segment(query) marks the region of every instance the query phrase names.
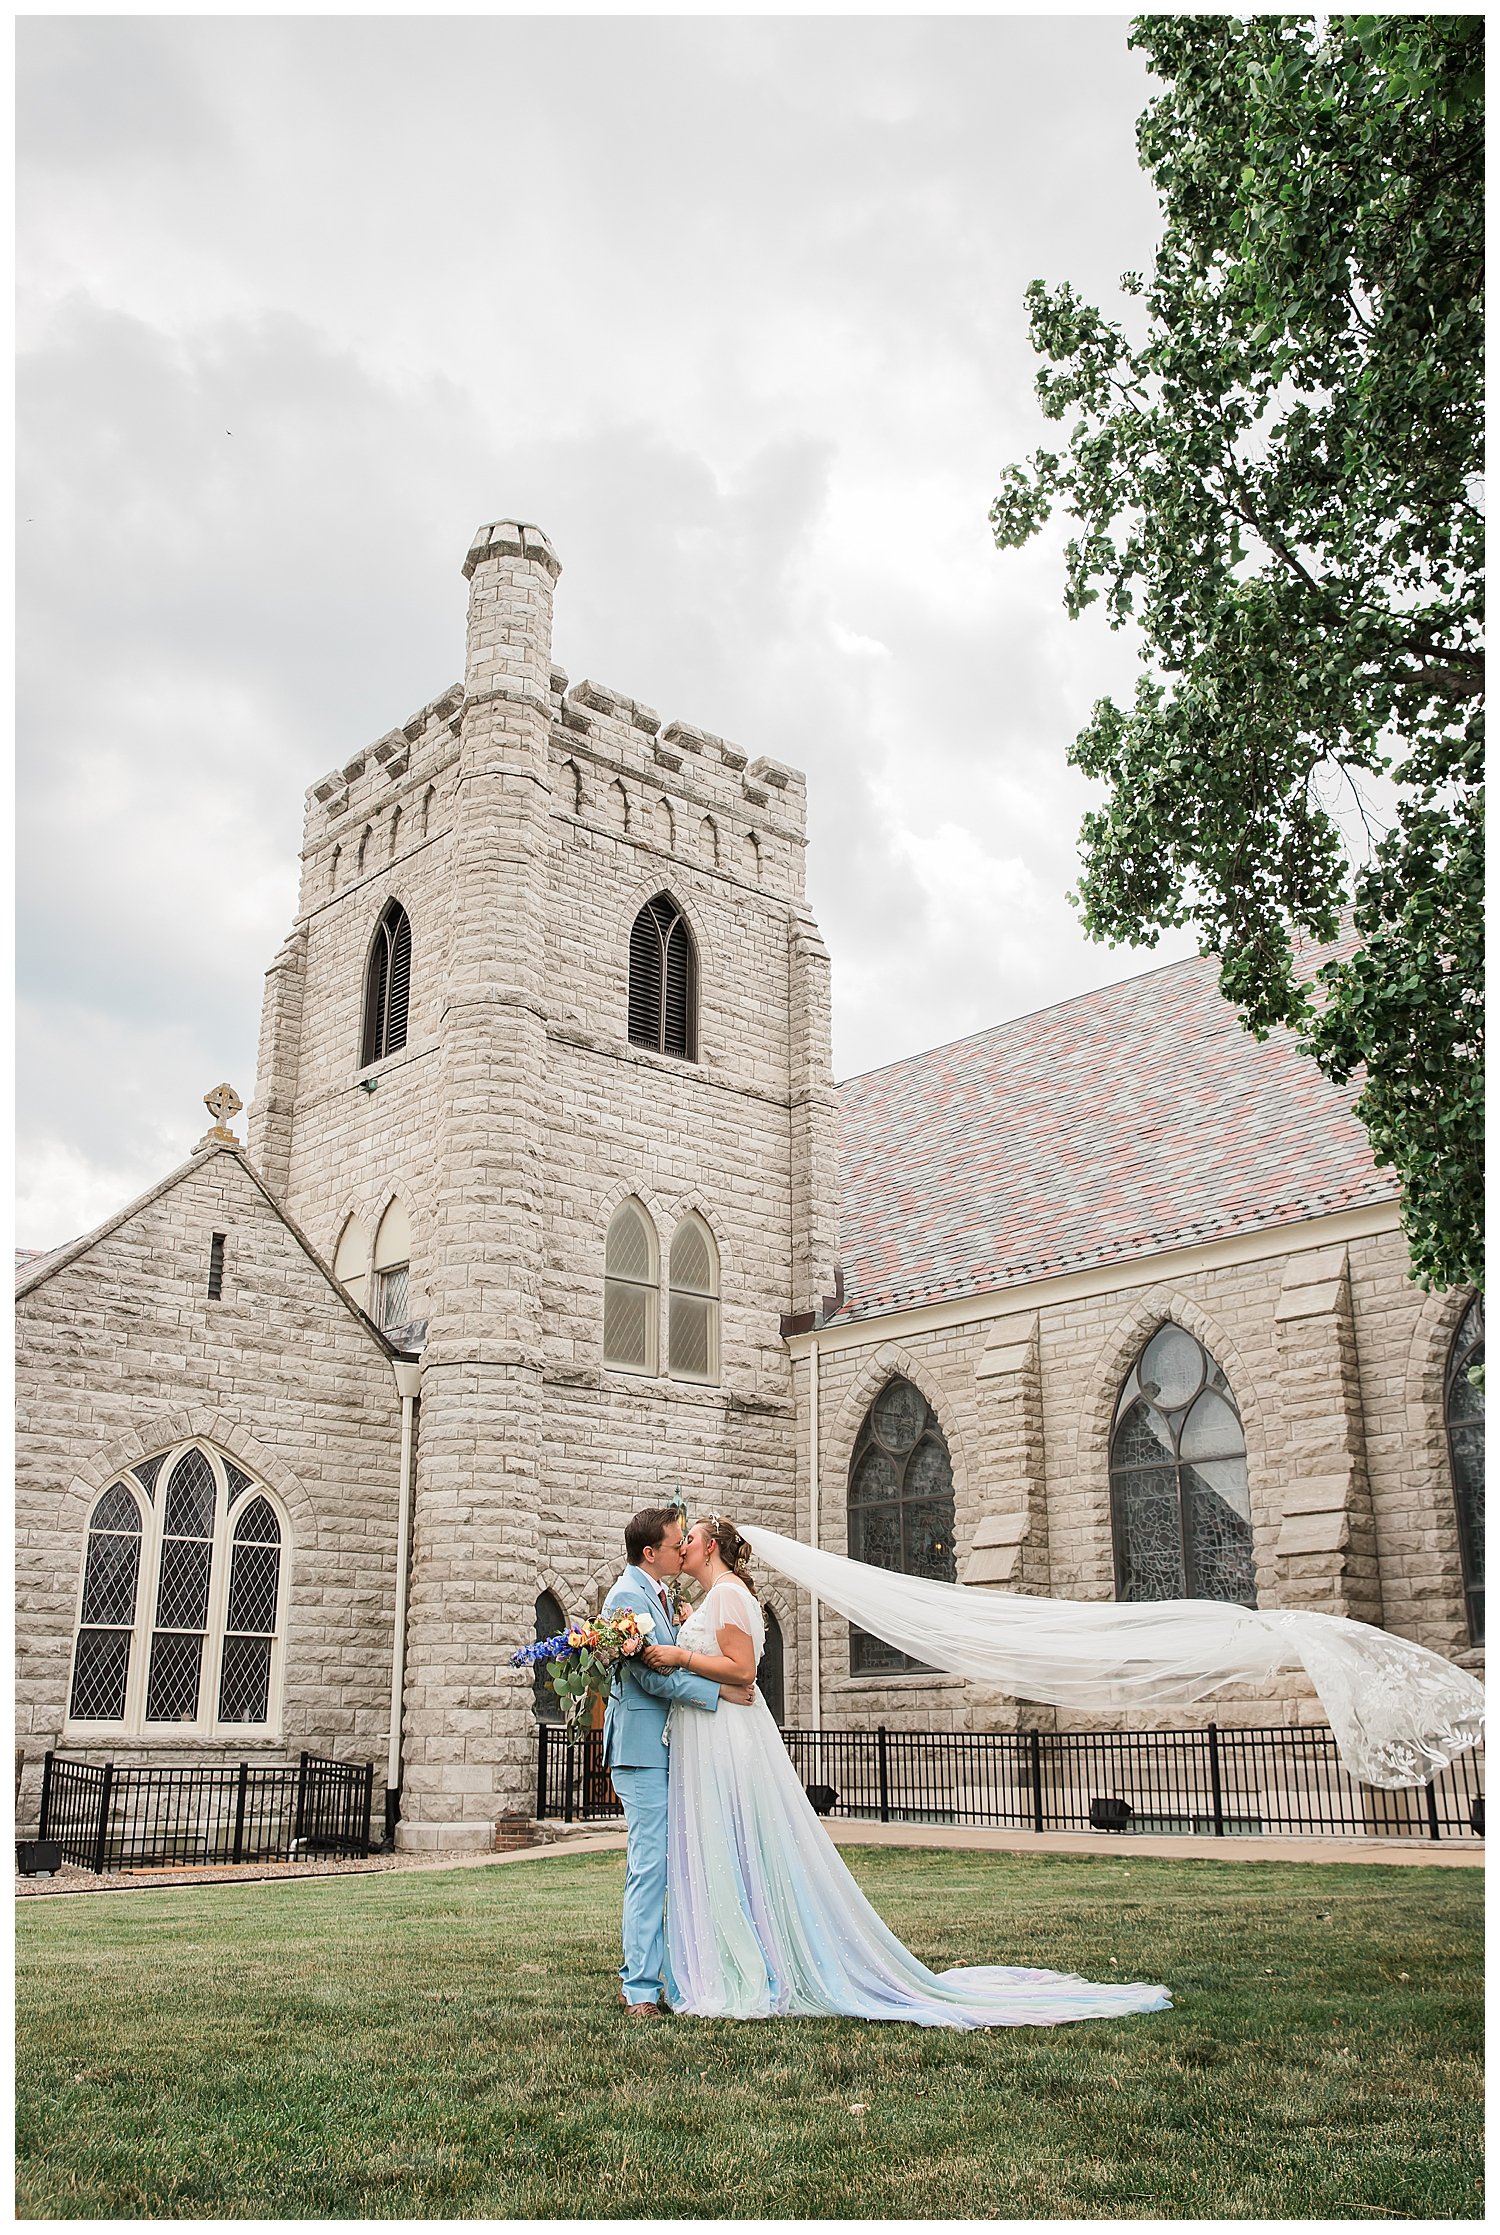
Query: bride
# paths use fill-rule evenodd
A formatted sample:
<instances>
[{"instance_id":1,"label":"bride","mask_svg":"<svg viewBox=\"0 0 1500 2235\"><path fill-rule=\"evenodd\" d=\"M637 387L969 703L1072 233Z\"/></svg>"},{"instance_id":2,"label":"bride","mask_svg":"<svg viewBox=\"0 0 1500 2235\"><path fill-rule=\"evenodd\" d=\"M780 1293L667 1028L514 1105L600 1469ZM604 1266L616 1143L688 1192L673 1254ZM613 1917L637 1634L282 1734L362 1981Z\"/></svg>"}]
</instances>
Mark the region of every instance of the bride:
<instances>
[{"instance_id":1,"label":"bride","mask_svg":"<svg viewBox=\"0 0 1500 2235\"><path fill-rule=\"evenodd\" d=\"M769 1709L758 1694L748 1710L730 1715L671 1711L666 1993L676 2013L706 2017L837 2015L956 2028L1056 2024L1170 2008L1164 1987L1139 1983L1093 1984L1067 1974L1002 1965L932 1973L903 1946L865 1899L810 1805ZM646 1649L647 1664L658 1671L681 1667L712 1681L752 1683L765 1637L764 1622L746 1574L751 1549L729 1520L713 1515L688 1531L681 1564L705 1595L678 1632L678 1644Z\"/></svg>"}]
</instances>

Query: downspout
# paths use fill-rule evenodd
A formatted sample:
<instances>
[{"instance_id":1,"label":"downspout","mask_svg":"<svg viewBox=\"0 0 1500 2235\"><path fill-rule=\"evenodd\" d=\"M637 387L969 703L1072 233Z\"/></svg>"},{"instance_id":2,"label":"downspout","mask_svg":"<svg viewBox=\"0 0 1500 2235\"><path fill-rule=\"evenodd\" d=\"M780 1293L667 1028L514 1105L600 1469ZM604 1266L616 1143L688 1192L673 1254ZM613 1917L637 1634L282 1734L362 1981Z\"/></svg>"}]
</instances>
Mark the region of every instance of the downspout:
<instances>
[{"instance_id":1,"label":"downspout","mask_svg":"<svg viewBox=\"0 0 1500 2235\"><path fill-rule=\"evenodd\" d=\"M398 1816L402 1768L402 1730L409 1571L415 1449L415 1414L422 1381L422 1364L417 1360L393 1359L392 1367L401 1402L401 1435L395 1607L388 1758L386 1781L386 1831L392 1845Z\"/></svg>"},{"instance_id":2,"label":"downspout","mask_svg":"<svg viewBox=\"0 0 1500 2235\"><path fill-rule=\"evenodd\" d=\"M820 1549L820 1356L816 1330L813 1330L809 1352L810 1378L810 1536L813 1549ZM813 1731L822 1731L821 1640L820 1600L815 1595L811 1599L811 1711Z\"/></svg>"}]
</instances>

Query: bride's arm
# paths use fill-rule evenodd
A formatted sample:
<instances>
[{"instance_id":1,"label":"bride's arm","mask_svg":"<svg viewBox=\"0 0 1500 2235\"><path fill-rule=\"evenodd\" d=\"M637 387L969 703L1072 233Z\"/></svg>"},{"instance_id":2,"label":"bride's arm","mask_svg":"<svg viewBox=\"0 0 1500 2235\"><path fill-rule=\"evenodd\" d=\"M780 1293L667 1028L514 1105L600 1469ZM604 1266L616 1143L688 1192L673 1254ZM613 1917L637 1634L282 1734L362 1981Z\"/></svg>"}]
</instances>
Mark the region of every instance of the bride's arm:
<instances>
[{"instance_id":1,"label":"bride's arm","mask_svg":"<svg viewBox=\"0 0 1500 2235\"><path fill-rule=\"evenodd\" d=\"M692 1650L679 1646L651 1646L647 1651L648 1665L657 1670L680 1668L710 1681L746 1685L754 1683L757 1666L753 1639L743 1627L727 1624L717 1630L718 1654L701 1649Z\"/></svg>"}]
</instances>

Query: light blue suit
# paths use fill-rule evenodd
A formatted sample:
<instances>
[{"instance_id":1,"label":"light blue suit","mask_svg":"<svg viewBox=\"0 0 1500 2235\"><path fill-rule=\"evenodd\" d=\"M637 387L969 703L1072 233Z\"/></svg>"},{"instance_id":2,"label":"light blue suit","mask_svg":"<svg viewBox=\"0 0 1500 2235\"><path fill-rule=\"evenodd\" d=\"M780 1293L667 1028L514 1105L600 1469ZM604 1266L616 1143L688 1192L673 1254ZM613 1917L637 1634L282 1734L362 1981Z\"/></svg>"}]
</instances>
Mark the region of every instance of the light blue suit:
<instances>
[{"instance_id":1,"label":"light blue suit","mask_svg":"<svg viewBox=\"0 0 1500 2235\"><path fill-rule=\"evenodd\" d=\"M719 1707L719 1686L680 1669L655 1674L634 1658L624 1662L605 1709L604 1760L625 1813L627 1829L626 1881L622 1921L623 1959L620 1976L626 2002L655 2004L662 1989L665 1960L664 1916L667 1874L667 1814L669 1751L663 1740L669 1708L675 1701L713 1712ZM654 1643L676 1643L676 1626L663 1612L658 1586L645 1571L631 1564L611 1590L601 1611L606 1615L628 1608L652 1618Z\"/></svg>"}]
</instances>

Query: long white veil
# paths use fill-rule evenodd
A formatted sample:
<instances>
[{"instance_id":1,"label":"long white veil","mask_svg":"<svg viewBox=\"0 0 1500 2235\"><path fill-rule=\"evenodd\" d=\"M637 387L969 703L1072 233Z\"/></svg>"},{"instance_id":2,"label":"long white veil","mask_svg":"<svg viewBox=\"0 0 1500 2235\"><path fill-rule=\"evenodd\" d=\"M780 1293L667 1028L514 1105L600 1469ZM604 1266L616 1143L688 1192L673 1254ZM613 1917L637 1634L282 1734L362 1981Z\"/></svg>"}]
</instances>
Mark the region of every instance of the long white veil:
<instances>
[{"instance_id":1,"label":"long white veil","mask_svg":"<svg viewBox=\"0 0 1500 2235\"><path fill-rule=\"evenodd\" d=\"M1484 1694L1476 1678L1431 1650L1354 1620L1302 1610L1258 1610L1211 1600L1129 1603L1054 1600L904 1576L810 1547L766 1528L740 1527L758 1558L866 1630L922 1662L1031 1700L1082 1710L1130 1709L1156 1712L1196 1704L1220 1687L1299 1666L1308 1673L1325 1710L1344 1766L1360 1782L1391 1789L1422 1784L1483 1737Z\"/></svg>"}]
</instances>

